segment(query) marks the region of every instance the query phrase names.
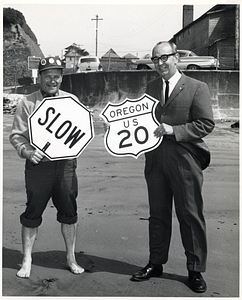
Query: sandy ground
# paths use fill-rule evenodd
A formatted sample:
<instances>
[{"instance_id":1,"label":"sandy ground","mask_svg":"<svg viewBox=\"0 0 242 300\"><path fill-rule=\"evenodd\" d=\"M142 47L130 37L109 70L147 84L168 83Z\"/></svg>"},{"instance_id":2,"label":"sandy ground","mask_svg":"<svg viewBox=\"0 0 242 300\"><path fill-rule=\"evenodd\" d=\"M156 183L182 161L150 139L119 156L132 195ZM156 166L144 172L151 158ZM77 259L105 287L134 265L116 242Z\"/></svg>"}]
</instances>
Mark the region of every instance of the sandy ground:
<instances>
[{"instance_id":1,"label":"sandy ground","mask_svg":"<svg viewBox=\"0 0 242 300\"><path fill-rule=\"evenodd\" d=\"M65 269L65 247L60 231L60 225L56 221L56 212L51 200L44 214L43 223L39 229L39 234L34 248L32 273L30 279L20 279L16 275L22 260L21 229L18 216L23 212L26 202L23 171L25 161L20 159L8 141L8 137L13 116L4 114L3 119L3 258L2 296L40 296L47 297L51 296L99 297L239 297L239 291L239 129L231 129L231 122L218 123L213 133L206 140L212 152L212 163L204 172L204 213L207 221L208 243L209 248L207 270L204 275L208 288L204 294L193 293L188 286L185 256L181 242L177 220L174 213L173 232L169 260L164 267L164 275L159 278L153 278L146 282L136 283L129 280L132 274L148 263L148 215L147 192L143 174L144 156L140 156L137 160L133 158L118 158L110 155L104 148L102 126L97 120L95 124L96 137L78 159L78 169L79 187L78 206L79 216L76 249L77 262L88 271L80 275L74 275Z\"/></svg>"}]
</instances>

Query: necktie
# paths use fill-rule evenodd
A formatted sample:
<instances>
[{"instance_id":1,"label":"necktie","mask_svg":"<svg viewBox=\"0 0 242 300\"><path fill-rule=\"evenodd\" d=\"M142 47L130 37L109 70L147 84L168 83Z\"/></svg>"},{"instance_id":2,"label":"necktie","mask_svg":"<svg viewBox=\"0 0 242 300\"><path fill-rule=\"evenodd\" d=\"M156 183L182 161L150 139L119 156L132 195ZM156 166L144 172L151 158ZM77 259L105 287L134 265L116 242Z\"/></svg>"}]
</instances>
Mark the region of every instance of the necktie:
<instances>
[{"instance_id":1,"label":"necktie","mask_svg":"<svg viewBox=\"0 0 242 300\"><path fill-rule=\"evenodd\" d=\"M166 85L165 90L165 104L168 98L169 92L169 81L165 81Z\"/></svg>"}]
</instances>

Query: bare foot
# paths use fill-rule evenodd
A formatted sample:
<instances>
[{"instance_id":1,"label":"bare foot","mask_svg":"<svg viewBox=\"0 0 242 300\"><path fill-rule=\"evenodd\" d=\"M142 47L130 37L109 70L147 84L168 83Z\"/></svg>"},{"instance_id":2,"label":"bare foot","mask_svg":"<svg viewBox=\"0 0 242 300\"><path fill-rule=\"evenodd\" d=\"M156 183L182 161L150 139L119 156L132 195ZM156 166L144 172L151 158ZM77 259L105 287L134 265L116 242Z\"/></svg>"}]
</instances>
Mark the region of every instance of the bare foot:
<instances>
[{"instance_id":1,"label":"bare foot","mask_svg":"<svg viewBox=\"0 0 242 300\"><path fill-rule=\"evenodd\" d=\"M18 271L16 275L21 278L28 278L30 277L31 267L31 260L26 260L28 259L24 260L23 261L22 266L20 270Z\"/></svg>"},{"instance_id":2,"label":"bare foot","mask_svg":"<svg viewBox=\"0 0 242 300\"><path fill-rule=\"evenodd\" d=\"M84 272L86 270L84 269L75 262L71 262L73 263L67 263L67 268L74 274L80 274Z\"/></svg>"}]
</instances>

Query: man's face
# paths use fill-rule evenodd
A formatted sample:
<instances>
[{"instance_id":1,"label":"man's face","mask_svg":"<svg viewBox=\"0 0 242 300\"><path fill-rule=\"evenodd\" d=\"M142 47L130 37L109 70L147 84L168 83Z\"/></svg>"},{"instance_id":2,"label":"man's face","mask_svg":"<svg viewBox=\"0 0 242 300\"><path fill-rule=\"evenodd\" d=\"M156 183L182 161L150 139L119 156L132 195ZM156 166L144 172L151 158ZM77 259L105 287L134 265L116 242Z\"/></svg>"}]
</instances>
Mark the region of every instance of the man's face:
<instances>
[{"instance_id":1,"label":"man's face","mask_svg":"<svg viewBox=\"0 0 242 300\"><path fill-rule=\"evenodd\" d=\"M168 57L167 61L163 62L160 58L158 62L159 63L155 63L155 67L160 76L166 80L170 79L175 73L177 69L178 55L179 54L175 54L175 55L168 56ZM171 47L168 43L163 43L156 46L155 46L152 52L152 57L159 57L163 55L167 55L172 53L174 52Z\"/></svg>"},{"instance_id":2,"label":"man's face","mask_svg":"<svg viewBox=\"0 0 242 300\"><path fill-rule=\"evenodd\" d=\"M48 69L50 70L45 70L40 73L40 85L42 90L48 94L53 95L57 93L60 87L62 80L62 71L59 69Z\"/></svg>"}]
</instances>

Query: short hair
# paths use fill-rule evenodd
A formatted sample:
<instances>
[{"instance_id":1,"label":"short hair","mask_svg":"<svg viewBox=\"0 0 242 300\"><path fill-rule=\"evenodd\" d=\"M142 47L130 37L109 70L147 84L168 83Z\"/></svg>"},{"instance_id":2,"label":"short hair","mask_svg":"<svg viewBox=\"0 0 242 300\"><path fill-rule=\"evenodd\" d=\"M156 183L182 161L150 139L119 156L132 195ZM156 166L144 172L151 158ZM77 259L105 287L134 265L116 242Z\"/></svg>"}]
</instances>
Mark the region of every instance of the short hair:
<instances>
[{"instance_id":1,"label":"short hair","mask_svg":"<svg viewBox=\"0 0 242 300\"><path fill-rule=\"evenodd\" d=\"M159 41L153 49L157 46L161 44L169 44L173 52L176 53L177 51L177 47L175 43L168 41L160 41L160 43Z\"/></svg>"}]
</instances>

